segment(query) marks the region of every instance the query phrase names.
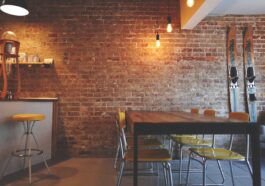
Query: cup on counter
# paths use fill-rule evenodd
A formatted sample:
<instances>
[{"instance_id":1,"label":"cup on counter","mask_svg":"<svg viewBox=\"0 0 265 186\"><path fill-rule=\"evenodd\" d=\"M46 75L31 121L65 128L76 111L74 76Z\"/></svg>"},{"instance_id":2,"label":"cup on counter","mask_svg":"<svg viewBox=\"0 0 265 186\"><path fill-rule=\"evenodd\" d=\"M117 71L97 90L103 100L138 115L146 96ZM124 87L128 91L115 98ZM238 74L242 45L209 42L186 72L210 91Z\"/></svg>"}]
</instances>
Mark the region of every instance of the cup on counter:
<instances>
[{"instance_id":1,"label":"cup on counter","mask_svg":"<svg viewBox=\"0 0 265 186\"><path fill-rule=\"evenodd\" d=\"M33 58L33 62L40 62L40 59L38 55L34 55Z\"/></svg>"},{"instance_id":2,"label":"cup on counter","mask_svg":"<svg viewBox=\"0 0 265 186\"><path fill-rule=\"evenodd\" d=\"M20 62L24 63L28 61L27 57L28 59L27 54L28 53L19 53L19 62Z\"/></svg>"},{"instance_id":3,"label":"cup on counter","mask_svg":"<svg viewBox=\"0 0 265 186\"><path fill-rule=\"evenodd\" d=\"M36 54L32 55L29 55L28 58L28 62L40 62L40 59L38 55Z\"/></svg>"}]
</instances>

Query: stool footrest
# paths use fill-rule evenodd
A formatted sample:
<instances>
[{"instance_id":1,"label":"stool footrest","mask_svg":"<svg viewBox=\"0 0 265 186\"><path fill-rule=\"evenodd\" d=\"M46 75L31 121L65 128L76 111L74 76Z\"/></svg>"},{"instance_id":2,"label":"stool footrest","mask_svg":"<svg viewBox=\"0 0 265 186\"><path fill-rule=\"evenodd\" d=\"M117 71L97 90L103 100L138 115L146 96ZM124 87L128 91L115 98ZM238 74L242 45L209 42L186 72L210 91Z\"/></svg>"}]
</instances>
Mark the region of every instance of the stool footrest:
<instances>
[{"instance_id":1,"label":"stool footrest","mask_svg":"<svg viewBox=\"0 0 265 186\"><path fill-rule=\"evenodd\" d=\"M32 148L31 150L30 148L31 153L29 153L29 149L20 149L13 152L12 153L13 156L20 157L30 157L43 154L43 150L37 149Z\"/></svg>"}]
</instances>

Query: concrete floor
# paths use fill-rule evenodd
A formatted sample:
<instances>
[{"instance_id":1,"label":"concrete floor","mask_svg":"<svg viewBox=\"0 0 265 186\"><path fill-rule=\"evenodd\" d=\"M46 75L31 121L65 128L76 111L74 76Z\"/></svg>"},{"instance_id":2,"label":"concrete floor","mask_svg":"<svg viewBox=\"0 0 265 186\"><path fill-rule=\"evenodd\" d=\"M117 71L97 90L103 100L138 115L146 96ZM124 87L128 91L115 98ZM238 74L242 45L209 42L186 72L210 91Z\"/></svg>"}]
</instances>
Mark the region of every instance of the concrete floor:
<instances>
[{"instance_id":1,"label":"concrete floor","mask_svg":"<svg viewBox=\"0 0 265 186\"><path fill-rule=\"evenodd\" d=\"M66 160L51 166L51 175L47 175L47 172L45 168L41 168L40 170L34 171L33 176L33 186L114 186L115 184L117 172L113 167L113 159L95 158L71 158L73 159ZM245 165L241 163L235 163L235 176L236 186L248 186L252 185L251 177L250 176ZM26 171L19 175L8 177L2 180L1 186L3 185L10 186L25 186L29 185ZM164 182L162 172L159 177L155 176L139 176L139 186L154 186L163 186ZM212 183L220 181L220 176L219 172L215 168L215 163L213 162L209 164L208 175L208 182ZM224 162L221 164L224 168L224 172L226 176L225 186L231 186L231 180L229 172L228 164ZM132 186L132 176L124 176L122 180L122 186ZM201 179L201 174L197 173L191 175L190 183L200 183ZM265 162L263 162L263 175L262 186L265 186ZM177 185L177 176L178 175L174 174L174 185ZM173 168L177 168L177 160L172 163ZM183 182L185 179L185 173L183 176ZM196 163L192 164L197 167Z\"/></svg>"},{"instance_id":2,"label":"concrete floor","mask_svg":"<svg viewBox=\"0 0 265 186\"><path fill-rule=\"evenodd\" d=\"M32 185L37 186L102 186L115 185L116 172L113 168L113 163L112 159L103 159L95 158L97 159L85 158L74 158L61 162L50 167L51 171L50 175L47 174L47 170L44 168L34 173L32 179ZM2 185L11 186L28 186L28 179L26 171L23 175L16 176L15 180L10 182L10 177L7 178Z\"/></svg>"}]
</instances>

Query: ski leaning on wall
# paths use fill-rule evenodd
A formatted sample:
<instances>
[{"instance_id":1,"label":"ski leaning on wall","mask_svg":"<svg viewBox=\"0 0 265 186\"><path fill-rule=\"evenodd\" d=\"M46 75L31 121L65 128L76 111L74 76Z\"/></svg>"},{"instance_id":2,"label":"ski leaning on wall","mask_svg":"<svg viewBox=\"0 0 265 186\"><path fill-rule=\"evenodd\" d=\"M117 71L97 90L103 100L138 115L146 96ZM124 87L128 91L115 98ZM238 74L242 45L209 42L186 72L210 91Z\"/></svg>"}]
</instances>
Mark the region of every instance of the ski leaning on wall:
<instances>
[{"instance_id":1,"label":"ski leaning on wall","mask_svg":"<svg viewBox=\"0 0 265 186\"><path fill-rule=\"evenodd\" d=\"M236 66L236 58L237 54L236 45L236 29L233 25L232 27L229 27L227 31L227 66L228 74L229 94L229 104L230 102L229 108L231 112L235 112L238 111L239 105L239 100L238 102L239 95L238 78L238 74Z\"/></svg>"},{"instance_id":2,"label":"ski leaning on wall","mask_svg":"<svg viewBox=\"0 0 265 186\"><path fill-rule=\"evenodd\" d=\"M257 121L257 117L256 98L256 88L254 80L255 80L256 76L255 75L254 64L254 60L253 41L253 31L252 27L248 26L250 27L245 28L244 33L243 45L244 61L244 67L245 85L245 89L246 101L247 105L246 109L250 116L250 120L251 122L255 122Z\"/></svg>"}]
</instances>

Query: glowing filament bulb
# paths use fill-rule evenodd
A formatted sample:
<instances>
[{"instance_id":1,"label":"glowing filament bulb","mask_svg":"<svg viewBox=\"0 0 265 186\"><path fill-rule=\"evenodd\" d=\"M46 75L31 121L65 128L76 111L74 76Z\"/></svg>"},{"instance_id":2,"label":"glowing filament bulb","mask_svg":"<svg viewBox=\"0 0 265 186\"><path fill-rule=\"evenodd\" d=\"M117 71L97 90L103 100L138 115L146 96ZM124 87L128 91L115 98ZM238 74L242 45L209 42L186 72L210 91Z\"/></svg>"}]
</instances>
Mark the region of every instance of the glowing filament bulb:
<instances>
[{"instance_id":1,"label":"glowing filament bulb","mask_svg":"<svg viewBox=\"0 0 265 186\"><path fill-rule=\"evenodd\" d=\"M194 4L194 0L187 0L186 3L188 7L192 7Z\"/></svg>"},{"instance_id":2,"label":"glowing filament bulb","mask_svg":"<svg viewBox=\"0 0 265 186\"><path fill-rule=\"evenodd\" d=\"M157 32L156 37L156 47L160 47L160 36Z\"/></svg>"},{"instance_id":3,"label":"glowing filament bulb","mask_svg":"<svg viewBox=\"0 0 265 186\"><path fill-rule=\"evenodd\" d=\"M172 32L171 18L172 17L168 16L167 21L168 21L167 24L167 32Z\"/></svg>"}]
</instances>

